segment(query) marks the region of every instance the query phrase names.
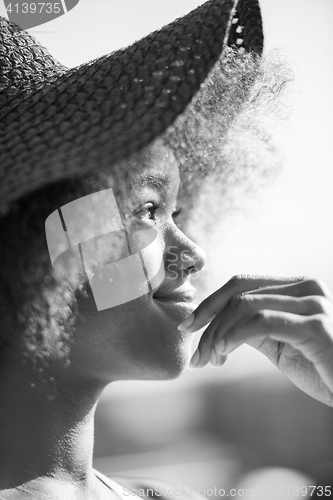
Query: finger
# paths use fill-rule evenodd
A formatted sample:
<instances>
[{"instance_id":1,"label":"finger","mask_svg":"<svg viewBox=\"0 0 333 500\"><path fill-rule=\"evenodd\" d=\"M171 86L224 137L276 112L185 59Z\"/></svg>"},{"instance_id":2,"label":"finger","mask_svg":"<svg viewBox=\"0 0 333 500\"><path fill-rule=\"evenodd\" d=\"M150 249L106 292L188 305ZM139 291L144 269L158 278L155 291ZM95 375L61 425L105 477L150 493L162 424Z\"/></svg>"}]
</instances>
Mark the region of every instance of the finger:
<instances>
[{"instance_id":1,"label":"finger","mask_svg":"<svg viewBox=\"0 0 333 500\"><path fill-rule=\"evenodd\" d=\"M207 336L207 329L203 333L197 348L194 353L191 359L190 364L191 367L200 368L208 364L211 360L211 356L213 351L215 352L213 348L213 337L207 337L203 342L202 338Z\"/></svg>"},{"instance_id":2,"label":"finger","mask_svg":"<svg viewBox=\"0 0 333 500\"><path fill-rule=\"evenodd\" d=\"M291 313L286 313L278 311L262 310L252 316L241 321L228 330L224 338L225 346L223 350L223 354L227 354L246 341L261 338L267 338L282 342L287 343L297 350L302 353L305 358L313 363L318 371L322 376L324 383L332 387L333 373L333 365L332 361L333 353L333 321L327 321L327 317L321 314L310 316L303 316Z\"/></svg>"},{"instance_id":3,"label":"finger","mask_svg":"<svg viewBox=\"0 0 333 500\"><path fill-rule=\"evenodd\" d=\"M227 361L228 355L219 353L215 350L213 349L208 357L206 357L204 362L200 358L200 354L197 348L190 361L189 365L189 369L200 368L204 366L210 362L213 367L217 367L221 366Z\"/></svg>"},{"instance_id":4,"label":"finger","mask_svg":"<svg viewBox=\"0 0 333 500\"><path fill-rule=\"evenodd\" d=\"M319 296L326 297L329 301L333 303L333 295L325 284L319 280L310 278L305 278L301 281L282 285L278 285L263 287L257 290L251 290L246 293L253 294L271 294L288 295L297 297L308 296Z\"/></svg>"},{"instance_id":5,"label":"finger","mask_svg":"<svg viewBox=\"0 0 333 500\"><path fill-rule=\"evenodd\" d=\"M291 283L299 282L305 279L304 277L278 277L241 275L237 275L232 278L224 285L204 300L190 316L181 324L177 327L182 331L186 330L190 333L197 331L211 321L227 303L233 295L238 294L252 290L256 290L263 287L278 285L283 285Z\"/></svg>"},{"instance_id":6,"label":"finger","mask_svg":"<svg viewBox=\"0 0 333 500\"><path fill-rule=\"evenodd\" d=\"M228 355L223 355L225 354L217 353L214 349L211 354L210 361L212 367L219 367L223 365L227 360L228 359Z\"/></svg>"},{"instance_id":7,"label":"finger","mask_svg":"<svg viewBox=\"0 0 333 500\"><path fill-rule=\"evenodd\" d=\"M200 356L197 363L204 364L208 363L214 346L218 351L218 344L227 332L232 326L246 317L250 316L263 309L289 312L294 314L311 315L325 313L327 308L326 304L327 300L322 297L313 296L300 298L281 295L267 295L243 293L243 294L233 296L222 311L217 315L203 333L197 348Z\"/></svg>"},{"instance_id":8,"label":"finger","mask_svg":"<svg viewBox=\"0 0 333 500\"><path fill-rule=\"evenodd\" d=\"M253 316L242 321L229 330L225 337L226 344L225 353L229 353L244 342L246 342L262 352L301 389L310 394L306 389L306 385L315 383L315 377L320 377L317 381L321 388L329 406L333 406L332 392L333 388L333 321L323 315L301 316L290 313L283 313L276 311L262 310ZM299 365L300 369L304 371L304 382L299 386L299 377L295 377L295 365ZM261 350L268 340L266 352ZM306 382L306 377L310 377Z\"/></svg>"}]
</instances>

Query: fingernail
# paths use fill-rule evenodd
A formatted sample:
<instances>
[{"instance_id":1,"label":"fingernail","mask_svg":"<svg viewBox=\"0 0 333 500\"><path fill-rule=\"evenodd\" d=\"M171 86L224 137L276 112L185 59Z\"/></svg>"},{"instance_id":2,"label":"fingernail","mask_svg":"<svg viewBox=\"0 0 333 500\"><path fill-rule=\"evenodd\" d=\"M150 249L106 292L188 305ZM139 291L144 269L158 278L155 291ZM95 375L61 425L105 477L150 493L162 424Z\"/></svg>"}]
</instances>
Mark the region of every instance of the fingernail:
<instances>
[{"instance_id":1,"label":"fingernail","mask_svg":"<svg viewBox=\"0 0 333 500\"><path fill-rule=\"evenodd\" d=\"M217 356L215 351L213 350L210 357L210 362L212 366L213 368L214 366L214 368L219 366Z\"/></svg>"},{"instance_id":2,"label":"fingernail","mask_svg":"<svg viewBox=\"0 0 333 500\"><path fill-rule=\"evenodd\" d=\"M179 330L183 332L184 331L192 325L194 321L195 316L193 313L177 327L178 329Z\"/></svg>"},{"instance_id":3,"label":"fingernail","mask_svg":"<svg viewBox=\"0 0 333 500\"><path fill-rule=\"evenodd\" d=\"M226 362L228 358L228 356L226 353L224 356L220 361L220 362L219 366L223 366Z\"/></svg>"},{"instance_id":4,"label":"fingernail","mask_svg":"<svg viewBox=\"0 0 333 500\"><path fill-rule=\"evenodd\" d=\"M219 353L221 354L225 353L226 347L226 343L224 337L222 340L221 338L215 346L215 350Z\"/></svg>"},{"instance_id":5,"label":"fingernail","mask_svg":"<svg viewBox=\"0 0 333 500\"><path fill-rule=\"evenodd\" d=\"M200 357L200 354L198 350L196 350L191 359L189 364L189 368L190 370L196 368L198 366Z\"/></svg>"}]
</instances>

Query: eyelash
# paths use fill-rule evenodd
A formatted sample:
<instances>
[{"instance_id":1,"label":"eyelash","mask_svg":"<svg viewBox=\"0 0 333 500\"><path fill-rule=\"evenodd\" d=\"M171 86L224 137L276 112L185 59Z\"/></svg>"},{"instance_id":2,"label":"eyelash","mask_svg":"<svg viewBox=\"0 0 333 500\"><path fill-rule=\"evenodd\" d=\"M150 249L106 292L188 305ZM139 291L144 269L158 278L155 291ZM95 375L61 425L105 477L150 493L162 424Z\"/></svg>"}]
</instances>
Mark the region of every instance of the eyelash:
<instances>
[{"instance_id":1,"label":"eyelash","mask_svg":"<svg viewBox=\"0 0 333 500\"><path fill-rule=\"evenodd\" d=\"M152 218L149 218L149 220L155 220L155 215L157 210L158 210L161 205L160 203L149 202L145 205L153 205L149 208L145 207L144 209L141 209L141 207L133 212L133 215L139 217L137 218L142 219L143 215L148 214L148 213L152 215ZM180 208L179 208L172 213L172 217L175 218L181 213L182 209Z\"/></svg>"}]
</instances>

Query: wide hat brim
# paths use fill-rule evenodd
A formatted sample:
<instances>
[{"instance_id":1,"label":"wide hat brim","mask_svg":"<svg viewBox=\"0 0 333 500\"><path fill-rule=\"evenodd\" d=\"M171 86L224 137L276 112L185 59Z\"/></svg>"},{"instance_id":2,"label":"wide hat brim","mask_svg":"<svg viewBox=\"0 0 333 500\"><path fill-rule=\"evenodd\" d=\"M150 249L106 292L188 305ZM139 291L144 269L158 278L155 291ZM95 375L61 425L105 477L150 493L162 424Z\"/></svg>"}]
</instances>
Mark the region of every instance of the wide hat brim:
<instances>
[{"instance_id":1,"label":"wide hat brim","mask_svg":"<svg viewBox=\"0 0 333 500\"><path fill-rule=\"evenodd\" d=\"M263 46L263 36L260 9L257 0L210 0L183 17L127 47L73 69L68 69L57 62L32 36L4 18L0 18L0 208L5 213L12 202L36 189L55 181L103 169L139 151L164 132L187 107L227 45L241 48L261 54Z\"/></svg>"}]
</instances>

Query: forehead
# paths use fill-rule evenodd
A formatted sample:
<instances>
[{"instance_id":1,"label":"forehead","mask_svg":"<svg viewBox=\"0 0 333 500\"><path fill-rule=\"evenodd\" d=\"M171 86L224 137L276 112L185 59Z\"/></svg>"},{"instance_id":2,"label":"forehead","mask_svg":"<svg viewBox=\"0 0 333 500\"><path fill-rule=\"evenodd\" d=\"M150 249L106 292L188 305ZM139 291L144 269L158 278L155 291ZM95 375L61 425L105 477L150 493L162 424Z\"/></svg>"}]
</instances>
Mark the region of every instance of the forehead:
<instances>
[{"instance_id":1,"label":"forehead","mask_svg":"<svg viewBox=\"0 0 333 500\"><path fill-rule=\"evenodd\" d=\"M120 187L122 192L126 192L133 195L151 190L166 195L172 195L175 191L178 192L180 180L178 164L171 150L162 147L158 149L151 149L134 156L122 164L120 176L116 176L117 185Z\"/></svg>"}]
</instances>

